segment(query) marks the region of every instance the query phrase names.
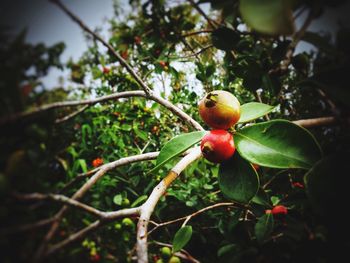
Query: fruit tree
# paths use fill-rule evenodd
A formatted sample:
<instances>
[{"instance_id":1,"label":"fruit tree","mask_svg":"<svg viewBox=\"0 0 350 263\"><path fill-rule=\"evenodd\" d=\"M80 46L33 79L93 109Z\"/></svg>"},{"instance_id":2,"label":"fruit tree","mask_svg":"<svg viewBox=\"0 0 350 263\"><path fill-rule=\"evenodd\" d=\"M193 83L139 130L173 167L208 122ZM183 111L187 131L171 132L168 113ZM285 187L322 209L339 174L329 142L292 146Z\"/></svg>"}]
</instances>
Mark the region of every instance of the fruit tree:
<instances>
[{"instance_id":1,"label":"fruit tree","mask_svg":"<svg viewBox=\"0 0 350 263\"><path fill-rule=\"evenodd\" d=\"M350 60L350 30L343 25L328 34L310 30L310 25L334 8L342 8L346 1L238 0L204 0L196 1L140 0L120 1L114 2L115 16L107 21L108 35L92 28L69 8L69 1L51 0L59 12L64 12L85 35L88 48L79 59L63 62L59 59L65 47L62 42L52 46L26 43L25 32L11 37L2 29L0 84L0 194L2 198L0 209L2 258L3 262L233 262L340 262L350 246L347 236L350 232L345 210L348 205L348 164L350 160L350 94L348 84ZM70 77L55 87L45 87L41 80L54 67L68 71ZM299 43L309 43L312 49L300 48Z\"/></svg>"}]
</instances>

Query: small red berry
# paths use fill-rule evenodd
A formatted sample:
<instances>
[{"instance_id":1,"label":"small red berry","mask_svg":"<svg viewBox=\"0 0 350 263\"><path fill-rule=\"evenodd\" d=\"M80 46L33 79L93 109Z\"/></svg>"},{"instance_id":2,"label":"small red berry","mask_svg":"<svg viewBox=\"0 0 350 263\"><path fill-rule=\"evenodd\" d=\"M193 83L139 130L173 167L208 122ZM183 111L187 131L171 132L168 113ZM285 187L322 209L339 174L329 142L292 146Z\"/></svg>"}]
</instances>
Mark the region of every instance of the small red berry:
<instances>
[{"instance_id":1,"label":"small red berry","mask_svg":"<svg viewBox=\"0 0 350 263\"><path fill-rule=\"evenodd\" d=\"M265 209L265 214L271 214L272 212L272 210L271 209L267 209L266 211Z\"/></svg>"},{"instance_id":2,"label":"small red berry","mask_svg":"<svg viewBox=\"0 0 350 263\"><path fill-rule=\"evenodd\" d=\"M95 254L90 256L90 260L93 262L97 262L100 261L101 258L99 254Z\"/></svg>"},{"instance_id":3,"label":"small red berry","mask_svg":"<svg viewBox=\"0 0 350 263\"><path fill-rule=\"evenodd\" d=\"M275 215L287 215L288 211L286 207L282 205L278 205L274 207L273 208L271 211L272 214Z\"/></svg>"},{"instance_id":4,"label":"small red berry","mask_svg":"<svg viewBox=\"0 0 350 263\"><path fill-rule=\"evenodd\" d=\"M142 39L141 38L140 36L135 36L134 39L135 44L139 45L140 44Z\"/></svg>"},{"instance_id":5,"label":"small red berry","mask_svg":"<svg viewBox=\"0 0 350 263\"><path fill-rule=\"evenodd\" d=\"M95 167L101 166L103 163L103 159L101 158L97 158L92 161L92 166Z\"/></svg>"},{"instance_id":6,"label":"small red berry","mask_svg":"<svg viewBox=\"0 0 350 263\"><path fill-rule=\"evenodd\" d=\"M304 187L304 185L298 182L293 182L292 185L294 188L299 188L303 189Z\"/></svg>"},{"instance_id":7,"label":"small red berry","mask_svg":"<svg viewBox=\"0 0 350 263\"><path fill-rule=\"evenodd\" d=\"M216 163L220 163L228 159L233 155L235 151L235 147L232 135L228 132L224 130L212 130L204 136L201 142L201 150L205 158L210 161Z\"/></svg>"},{"instance_id":8,"label":"small red berry","mask_svg":"<svg viewBox=\"0 0 350 263\"><path fill-rule=\"evenodd\" d=\"M110 72L110 68L106 67L105 68L104 66L102 70L104 74L108 74Z\"/></svg>"},{"instance_id":9,"label":"small red berry","mask_svg":"<svg viewBox=\"0 0 350 263\"><path fill-rule=\"evenodd\" d=\"M128 51L126 50L121 52L120 53L121 57L125 60L129 59L128 58Z\"/></svg>"}]
</instances>

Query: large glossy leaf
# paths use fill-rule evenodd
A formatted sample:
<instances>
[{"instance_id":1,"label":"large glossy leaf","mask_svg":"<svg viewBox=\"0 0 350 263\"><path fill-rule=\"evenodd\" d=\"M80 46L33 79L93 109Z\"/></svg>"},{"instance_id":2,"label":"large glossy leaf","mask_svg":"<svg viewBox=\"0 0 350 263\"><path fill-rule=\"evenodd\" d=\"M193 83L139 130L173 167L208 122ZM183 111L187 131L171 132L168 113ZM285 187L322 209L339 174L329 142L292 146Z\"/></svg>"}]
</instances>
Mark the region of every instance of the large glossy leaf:
<instances>
[{"instance_id":1,"label":"large glossy leaf","mask_svg":"<svg viewBox=\"0 0 350 263\"><path fill-rule=\"evenodd\" d=\"M297 168L310 169L321 157L321 149L313 136L305 129L291 122L284 120L274 120L272 121L260 123L246 127L237 132L236 133L234 138L236 147L241 156L250 162L263 166L277 168Z\"/></svg>"},{"instance_id":2,"label":"large glossy leaf","mask_svg":"<svg viewBox=\"0 0 350 263\"><path fill-rule=\"evenodd\" d=\"M252 165L240 157L238 153L235 153L231 159L224 163L220 165L219 176L219 184L220 188L224 195L236 202L243 203L247 203L254 197L258 190L259 186L259 179L257 174L255 170Z\"/></svg>"},{"instance_id":3,"label":"large glossy leaf","mask_svg":"<svg viewBox=\"0 0 350 263\"><path fill-rule=\"evenodd\" d=\"M241 115L239 121L239 123L243 123L248 122L263 116L267 114L272 111L275 107L273 106L261 103L253 102L249 102L251 103L248 103L241 105Z\"/></svg>"},{"instance_id":4,"label":"large glossy leaf","mask_svg":"<svg viewBox=\"0 0 350 263\"><path fill-rule=\"evenodd\" d=\"M182 153L200 141L207 132L208 131L195 131L197 132L193 132L179 135L175 137L165 144L163 148L161 150L158 156L156 161L156 165L149 173L153 172L158 169L169 161Z\"/></svg>"},{"instance_id":5,"label":"large glossy leaf","mask_svg":"<svg viewBox=\"0 0 350 263\"><path fill-rule=\"evenodd\" d=\"M273 217L271 213L268 213L259 218L254 228L256 237L258 242L261 243L267 239L269 237L273 230L274 225L274 221Z\"/></svg>"},{"instance_id":6,"label":"large glossy leaf","mask_svg":"<svg viewBox=\"0 0 350 263\"><path fill-rule=\"evenodd\" d=\"M241 0L239 9L243 19L247 24L255 30L264 34L279 35L279 34L286 35L292 34L294 31L294 23L292 15L291 1L285 0Z\"/></svg>"},{"instance_id":7,"label":"large glossy leaf","mask_svg":"<svg viewBox=\"0 0 350 263\"><path fill-rule=\"evenodd\" d=\"M173 244L173 251L174 253L179 251L188 243L191 238L192 234L192 227L190 226L183 226L185 227L181 227L176 233L174 237Z\"/></svg>"},{"instance_id":8,"label":"large glossy leaf","mask_svg":"<svg viewBox=\"0 0 350 263\"><path fill-rule=\"evenodd\" d=\"M226 27L222 27L213 31L212 36L212 41L214 46L219 49L226 50L231 50L235 48L240 38L239 34L235 31Z\"/></svg>"}]
</instances>

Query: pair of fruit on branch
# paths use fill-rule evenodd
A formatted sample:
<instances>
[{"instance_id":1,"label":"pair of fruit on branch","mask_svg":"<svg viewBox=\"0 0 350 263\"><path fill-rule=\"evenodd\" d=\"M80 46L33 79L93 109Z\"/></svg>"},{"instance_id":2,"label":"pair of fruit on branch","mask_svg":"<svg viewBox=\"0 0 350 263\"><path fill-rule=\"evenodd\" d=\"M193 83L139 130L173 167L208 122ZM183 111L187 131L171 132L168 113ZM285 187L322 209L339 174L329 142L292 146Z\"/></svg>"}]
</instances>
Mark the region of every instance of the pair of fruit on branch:
<instances>
[{"instance_id":1,"label":"pair of fruit on branch","mask_svg":"<svg viewBox=\"0 0 350 263\"><path fill-rule=\"evenodd\" d=\"M201 139L201 150L205 158L210 161L216 163L220 163L230 158L235 153L235 147L233 137L231 133L227 131L239 121L241 112L240 108L240 104L237 98L229 92L221 90L217 90L209 93L199 102L199 113L204 122L213 129Z\"/></svg>"}]
</instances>

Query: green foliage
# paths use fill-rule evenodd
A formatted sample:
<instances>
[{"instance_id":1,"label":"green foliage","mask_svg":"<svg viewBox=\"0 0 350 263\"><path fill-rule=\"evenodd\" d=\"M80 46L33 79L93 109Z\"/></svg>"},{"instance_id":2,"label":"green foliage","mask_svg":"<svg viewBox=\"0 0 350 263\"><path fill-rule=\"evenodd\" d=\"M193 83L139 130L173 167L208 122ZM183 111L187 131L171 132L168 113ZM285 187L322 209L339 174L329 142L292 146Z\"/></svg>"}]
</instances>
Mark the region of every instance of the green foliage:
<instances>
[{"instance_id":1,"label":"green foliage","mask_svg":"<svg viewBox=\"0 0 350 263\"><path fill-rule=\"evenodd\" d=\"M236 133L235 140L237 149L242 156L244 158L253 163L267 167L282 168L300 168L307 169L312 167L321 157L321 151L318 144L310 133L306 130L290 122L281 120L275 120L257 124L241 129Z\"/></svg>"},{"instance_id":2,"label":"green foliage","mask_svg":"<svg viewBox=\"0 0 350 263\"><path fill-rule=\"evenodd\" d=\"M253 102L249 102L251 103L248 103L241 105L241 115L238 123L242 123L249 122L265 115L271 112L275 107L261 103Z\"/></svg>"},{"instance_id":3,"label":"green foliage","mask_svg":"<svg viewBox=\"0 0 350 263\"><path fill-rule=\"evenodd\" d=\"M192 226L190 226L186 225L186 226L181 227L176 233L173 240L173 251L174 253L179 251L190 241L192 234Z\"/></svg>"},{"instance_id":4,"label":"green foliage","mask_svg":"<svg viewBox=\"0 0 350 263\"><path fill-rule=\"evenodd\" d=\"M349 67L349 29L341 28L335 37L309 31L301 38L316 47L316 51L293 54L287 70L278 70L292 40L288 35L294 30L293 12L313 10L315 16L340 1L296 1L292 7L288 1L209 0L197 1L200 8L208 2L213 9L202 8L218 27L214 30L192 5L185 1L131 1L132 13L119 4L114 16L107 22L109 32L102 35L157 94L171 102L199 122L198 102L205 92L218 89L230 91L240 100L242 113L240 122L232 131L237 150L232 159L222 165L214 165L203 159L193 162L174 182L157 204L151 219L156 222L164 222L185 216L217 203L234 203L208 210L191 218L191 225L179 229L179 222L163 226L148 236L150 260L159 256L159 248L153 242L173 243L175 251L184 248L200 262L335 262L347 250L349 229L346 215L348 178L346 174L349 152L349 129L343 119L349 111L348 77ZM71 183L80 174L94 169L93 160L101 158L105 164L124 157L161 150L158 160L139 162L112 170L99 179L80 201L103 211L112 211L139 206L145 202L154 188L173 166L179 155L200 141L205 132L193 132L193 128L160 105L144 98L128 98L91 105L73 118L61 123L54 121L76 111L76 107L60 108L0 127L0 196L4 199L0 206L0 223L8 229L50 217L59 211L60 205L56 203L14 200L12 193L60 193L71 197L88 178ZM13 38L1 33L0 55L2 59L0 74L0 119L12 113L24 111L56 101L79 100L109 95L115 92L139 90L140 86L120 65L112 53L103 51L95 40L87 38L88 49L81 57L62 64L59 58L65 47L61 42L50 47L41 44L27 44L24 32ZM112 222L90 233L82 240L64 248L47 260L51 262L88 262L96 253L101 257L100 262L131 262L134 258L135 235L137 218L130 217ZM36 249L46 231L39 229L13 235L0 235L3 262L26 262ZM96 220L94 216L71 208L65 215L53 243L60 242ZM333 115L335 112L340 122L332 126L311 128L310 132L282 119L293 120ZM70 72L70 77L55 88L42 86L41 79L53 66ZM288 206L288 215L283 219L264 213L278 203ZM324 153L331 156L322 160L316 137Z\"/></svg>"},{"instance_id":5,"label":"green foliage","mask_svg":"<svg viewBox=\"0 0 350 263\"><path fill-rule=\"evenodd\" d=\"M220 167L219 178L219 184L220 188L224 195L236 202L243 203L248 203L256 194L259 187L259 179L257 174L255 170L250 163L243 159L236 152L231 159L224 163Z\"/></svg>"},{"instance_id":6,"label":"green foliage","mask_svg":"<svg viewBox=\"0 0 350 263\"><path fill-rule=\"evenodd\" d=\"M172 159L184 152L195 144L199 142L203 137L206 133L206 131L198 131L196 132L195 132L179 135L175 137L165 144L162 148L157 158L156 163L156 167L153 168L150 172L150 173L155 171L159 169L160 167L164 165Z\"/></svg>"}]
</instances>

